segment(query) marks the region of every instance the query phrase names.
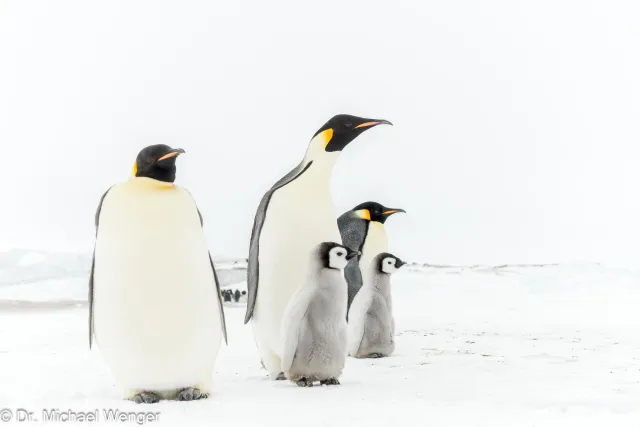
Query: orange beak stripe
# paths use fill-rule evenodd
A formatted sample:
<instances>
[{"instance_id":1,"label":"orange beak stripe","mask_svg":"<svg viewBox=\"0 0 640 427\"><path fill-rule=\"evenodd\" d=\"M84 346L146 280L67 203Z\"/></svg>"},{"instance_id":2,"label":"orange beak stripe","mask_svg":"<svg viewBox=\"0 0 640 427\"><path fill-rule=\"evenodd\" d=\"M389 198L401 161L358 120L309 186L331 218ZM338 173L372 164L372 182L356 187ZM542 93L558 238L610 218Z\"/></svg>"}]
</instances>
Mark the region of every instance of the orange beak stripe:
<instances>
[{"instance_id":1,"label":"orange beak stripe","mask_svg":"<svg viewBox=\"0 0 640 427\"><path fill-rule=\"evenodd\" d=\"M372 121L370 122L366 122L356 126L355 128L359 128L372 126L380 124L381 122L376 121Z\"/></svg>"},{"instance_id":2,"label":"orange beak stripe","mask_svg":"<svg viewBox=\"0 0 640 427\"><path fill-rule=\"evenodd\" d=\"M179 155L177 154L181 154L178 152L171 152L161 157L157 160L157 162L173 157Z\"/></svg>"},{"instance_id":3,"label":"orange beak stripe","mask_svg":"<svg viewBox=\"0 0 640 427\"><path fill-rule=\"evenodd\" d=\"M390 210L383 212L383 215L386 215L398 212L398 210Z\"/></svg>"}]
</instances>

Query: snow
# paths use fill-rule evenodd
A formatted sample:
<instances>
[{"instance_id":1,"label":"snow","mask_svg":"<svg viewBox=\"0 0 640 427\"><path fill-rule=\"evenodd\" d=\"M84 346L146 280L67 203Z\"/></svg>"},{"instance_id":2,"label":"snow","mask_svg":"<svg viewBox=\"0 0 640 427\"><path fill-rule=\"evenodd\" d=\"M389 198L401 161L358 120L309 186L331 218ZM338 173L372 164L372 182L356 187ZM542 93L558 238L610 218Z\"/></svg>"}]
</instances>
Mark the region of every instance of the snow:
<instances>
[{"instance_id":1,"label":"snow","mask_svg":"<svg viewBox=\"0 0 640 427\"><path fill-rule=\"evenodd\" d=\"M270 382L261 368L249 325L243 325L244 308L240 303L225 307L230 339L228 347L223 347L216 363L213 395L207 400L186 403L164 401L156 405L144 406L121 400L98 350L87 349L86 280L73 279L0 287L0 406L13 409L25 408L41 419L43 409L82 411L110 409L159 412L159 421L147 425L294 426L420 425L439 426L637 426L640 421L640 295L639 272L589 264L537 266L469 267L426 267L413 264L395 276L392 283L397 332L397 350L392 357L374 360L348 359L340 386L302 389L288 382Z\"/></svg>"}]
</instances>

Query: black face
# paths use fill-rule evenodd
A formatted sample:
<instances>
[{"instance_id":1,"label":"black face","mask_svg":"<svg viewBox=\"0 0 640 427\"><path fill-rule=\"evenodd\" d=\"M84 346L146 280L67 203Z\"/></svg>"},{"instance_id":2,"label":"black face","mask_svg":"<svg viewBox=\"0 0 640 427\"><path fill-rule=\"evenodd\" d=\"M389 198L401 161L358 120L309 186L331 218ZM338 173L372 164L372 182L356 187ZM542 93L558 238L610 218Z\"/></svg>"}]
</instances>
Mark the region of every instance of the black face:
<instances>
[{"instance_id":1,"label":"black face","mask_svg":"<svg viewBox=\"0 0 640 427\"><path fill-rule=\"evenodd\" d=\"M384 224L388 217L396 213L402 212L406 213L403 209L389 208L382 205L376 202L369 201L361 204L353 208L352 211L357 211L365 209L369 211L370 219L372 221L376 221Z\"/></svg>"},{"instance_id":2,"label":"black face","mask_svg":"<svg viewBox=\"0 0 640 427\"><path fill-rule=\"evenodd\" d=\"M320 246L319 252L322 260L322 264L324 268L330 268L330 252L332 249L337 247L342 249L346 255L346 259L349 260L356 257L359 253L358 251L355 251L335 242L322 242Z\"/></svg>"},{"instance_id":3,"label":"black face","mask_svg":"<svg viewBox=\"0 0 640 427\"><path fill-rule=\"evenodd\" d=\"M395 259L395 266L397 270L407 263L399 258L392 254L388 253L385 252L378 255L377 259L378 265L378 271L381 273L385 273L382 269L383 264L382 266L384 260L387 258L391 258Z\"/></svg>"},{"instance_id":4,"label":"black face","mask_svg":"<svg viewBox=\"0 0 640 427\"><path fill-rule=\"evenodd\" d=\"M135 173L135 177L146 177L155 179L161 181L171 183L175 181L176 171L176 159L178 155L185 152L183 149L174 149L164 144L150 145L139 152L136 160Z\"/></svg>"},{"instance_id":5,"label":"black face","mask_svg":"<svg viewBox=\"0 0 640 427\"><path fill-rule=\"evenodd\" d=\"M333 133L324 150L330 152L341 151L352 141L363 132L376 126L382 124L392 125L390 121L384 120L363 118L351 115L341 114L333 117L314 134L314 137L325 130L332 129Z\"/></svg>"}]
</instances>

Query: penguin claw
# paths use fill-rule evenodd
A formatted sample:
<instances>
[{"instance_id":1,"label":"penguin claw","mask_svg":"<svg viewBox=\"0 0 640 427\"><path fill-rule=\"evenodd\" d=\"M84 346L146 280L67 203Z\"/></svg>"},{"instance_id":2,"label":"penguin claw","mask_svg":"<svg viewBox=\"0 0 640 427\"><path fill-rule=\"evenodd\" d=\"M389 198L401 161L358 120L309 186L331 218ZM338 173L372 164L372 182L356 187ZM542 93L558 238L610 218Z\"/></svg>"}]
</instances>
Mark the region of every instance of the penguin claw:
<instances>
[{"instance_id":1,"label":"penguin claw","mask_svg":"<svg viewBox=\"0 0 640 427\"><path fill-rule=\"evenodd\" d=\"M295 383L300 387L313 387L313 383L311 380L304 378L302 378Z\"/></svg>"},{"instance_id":2,"label":"penguin claw","mask_svg":"<svg viewBox=\"0 0 640 427\"><path fill-rule=\"evenodd\" d=\"M156 394L149 392L142 392L140 393L135 395L133 399L135 403L141 404L143 403L147 404L151 404L156 403L160 401L160 399Z\"/></svg>"},{"instance_id":3,"label":"penguin claw","mask_svg":"<svg viewBox=\"0 0 640 427\"><path fill-rule=\"evenodd\" d=\"M203 393L197 388L186 388L179 393L177 397L177 401L190 401L195 400L204 399L208 397L208 393Z\"/></svg>"},{"instance_id":4,"label":"penguin claw","mask_svg":"<svg viewBox=\"0 0 640 427\"><path fill-rule=\"evenodd\" d=\"M380 353L372 353L367 356L370 358L380 358L385 357Z\"/></svg>"},{"instance_id":5,"label":"penguin claw","mask_svg":"<svg viewBox=\"0 0 640 427\"><path fill-rule=\"evenodd\" d=\"M280 372L276 378L276 381L286 380L287 379L284 373Z\"/></svg>"},{"instance_id":6,"label":"penguin claw","mask_svg":"<svg viewBox=\"0 0 640 427\"><path fill-rule=\"evenodd\" d=\"M337 378L329 378L331 379L327 379L320 382L321 385L340 385L340 383Z\"/></svg>"}]
</instances>

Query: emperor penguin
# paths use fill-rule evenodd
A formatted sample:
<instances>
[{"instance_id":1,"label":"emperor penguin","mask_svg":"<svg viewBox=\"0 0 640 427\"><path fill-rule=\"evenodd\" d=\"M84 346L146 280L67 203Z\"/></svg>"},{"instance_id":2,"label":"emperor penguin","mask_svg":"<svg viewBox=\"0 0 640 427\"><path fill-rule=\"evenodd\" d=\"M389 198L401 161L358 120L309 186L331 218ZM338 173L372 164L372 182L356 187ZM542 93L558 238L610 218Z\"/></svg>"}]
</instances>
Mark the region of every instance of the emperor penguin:
<instances>
[{"instance_id":1,"label":"emperor penguin","mask_svg":"<svg viewBox=\"0 0 640 427\"><path fill-rule=\"evenodd\" d=\"M392 312L392 305L390 279L390 275L394 273L406 263L390 253L382 253L375 256L369 267L370 273L362 288L355 297L349 311L348 336L348 347L349 355L358 358L373 358L390 356L395 349L395 324Z\"/></svg>"},{"instance_id":2,"label":"emperor penguin","mask_svg":"<svg viewBox=\"0 0 640 427\"><path fill-rule=\"evenodd\" d=\"M292 294L305 277L307 260L310 252L320 241L340 241L340 234L335 220L336 214L330 190L330 180L334 166L342 150L357 137L367 130L382 124L392 124L388 121L341 114L330 119L311 138L305 155L301 163L272 186L263 197L258 207L252 230L248 262L248 296L245 324L251 319L254 337L263 365L272 380L284 380L286 376L281 371L281 328L282 316Z\"/></svg>"},{"instance_id":3,"label":"emperor penguin","mask_svg":"<svg viewBox=\"0 0 640 427\"><path fill-rule=\"evenodd\" d=\"M402 209L386 207L376 202L369 201L361 204L346 212L338 218L338 225L341 235L343 244L362 253L362 255L351 261L345 269L345 275L348 285L348 308L350 307L355 296L363 284L363 273L367 273L369 265L375 256L388 250L388 237L384 226L385 222L392 214L407 212Z\"/></svg>"},{"instance_id":4,"label":"emperor penguin","mask_svg":"<svg viewBox=\"0 0 640 427\"><path fill-rule=\"evenodd\" d=\"M155 403L161 399L194 400L209 397L215 361L223 336L226 343L226 328L219 282L205 239L202 216L189 192L174 184L177 157L185 151L162 145L152 145L141 150L134 164L133 175L128 181L113 186L102 196L95 216L96 238L89 283L89 348L93 336L124 398L139 403Z\"/></svg>"},{"instance_id":5,"label":"emperor penguin","mask_svg":"<svg viewBox=\"0 0 640 427\"><path fill-rule=\"evenodd\" d=\"M338 379L344 367L347 355L347 336L346 307L347 291L343 271L349 260L356 256L357 252L335 242L323 242L311 251L306 278L294 293L289 302L284 314L282 327L284 340L283 345L281 369L288 379L303 387L309 387L319 380L321 385L339 385Z\"/></svg>"}]
</instances>

